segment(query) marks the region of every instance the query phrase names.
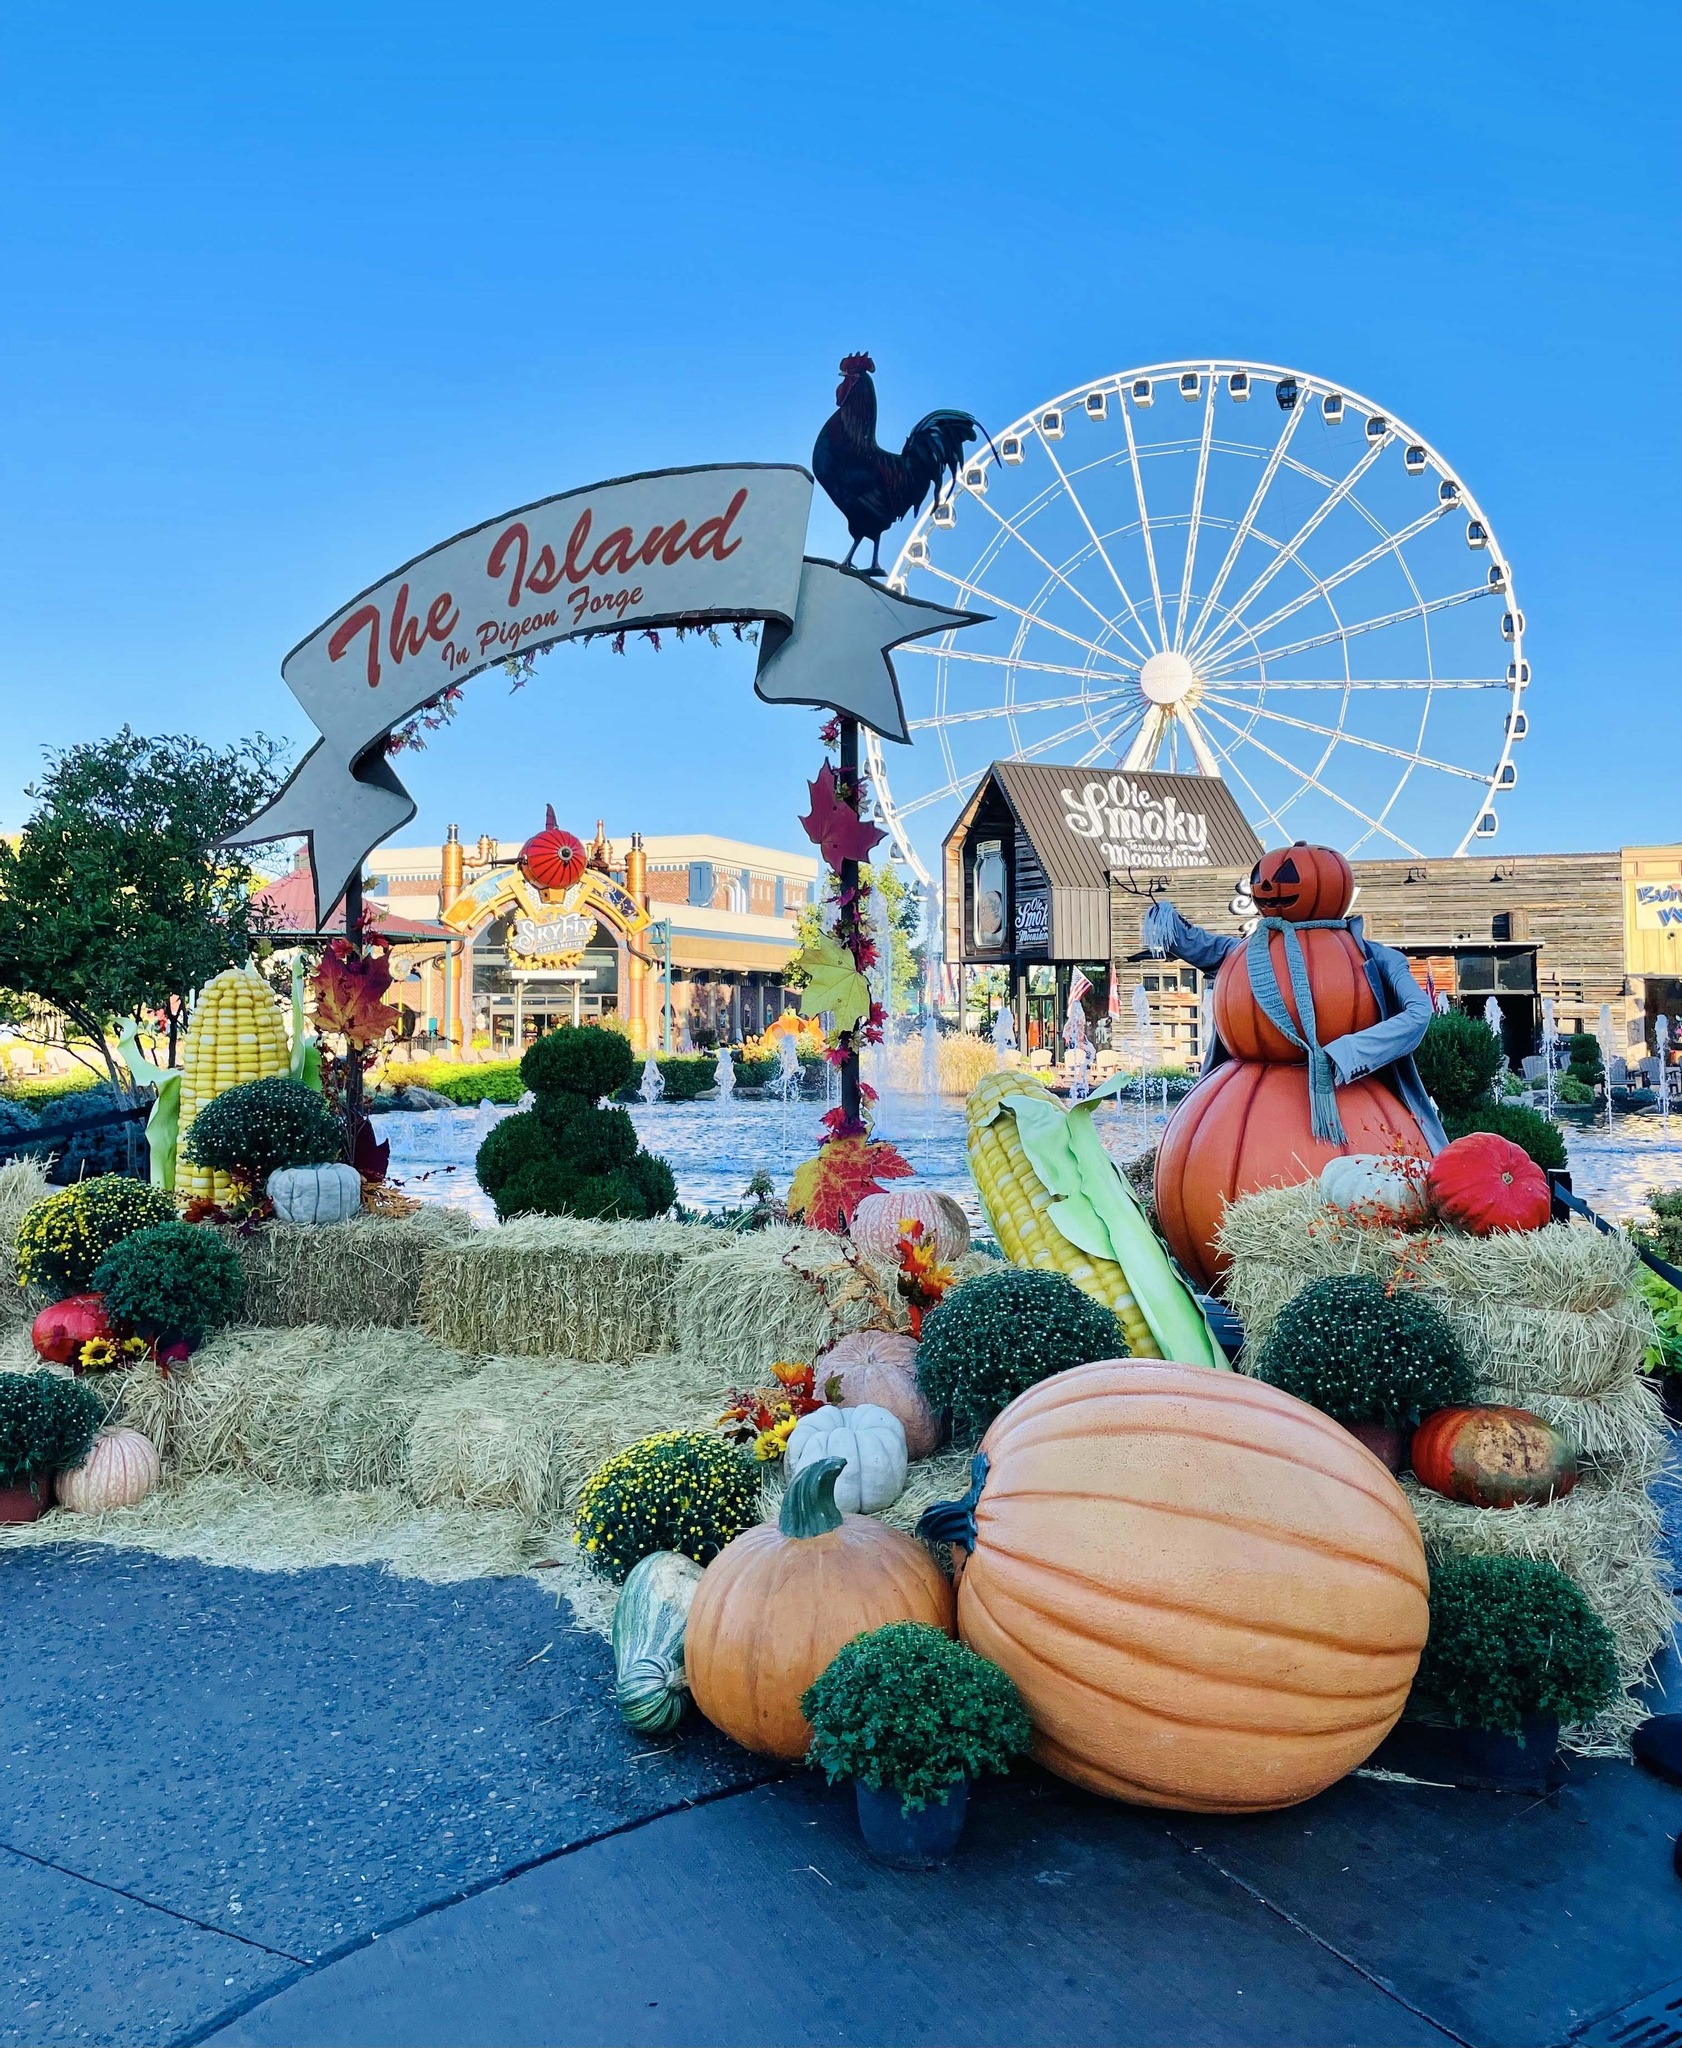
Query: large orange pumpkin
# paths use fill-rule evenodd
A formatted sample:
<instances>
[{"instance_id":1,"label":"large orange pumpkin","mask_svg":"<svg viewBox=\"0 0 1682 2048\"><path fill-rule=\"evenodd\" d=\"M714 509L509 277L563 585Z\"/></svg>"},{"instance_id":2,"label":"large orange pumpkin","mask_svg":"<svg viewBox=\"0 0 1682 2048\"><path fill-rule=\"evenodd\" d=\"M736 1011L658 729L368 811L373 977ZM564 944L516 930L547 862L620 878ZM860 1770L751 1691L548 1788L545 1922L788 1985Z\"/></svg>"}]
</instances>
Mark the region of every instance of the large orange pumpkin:
<instances>
[{"instance_id":1,"label":"large orange pumpkin","mask_svg":"<svg viewBox=\"0 0 1682 2048\"><path fill-rule=\"evenodd\" d=\"M1355 938L1347 930L1309 930L1294 935L1300 946L1312 996L1318 1042L1324 1046L1353 1031L1367 1028L1379 1021L1380 1012ZM1253 993L1246 945L1229 953L1217 972L1213 1000L1216 1027L1224 1046L1237 1058L1303 1064L1307 1056L1268 1021ZM1283 1004L1300 1034L1302 1020L1293 989L1283 932L1269 937L1269 953Z\"/></svg>"},{"instance_id":2,"label":"large orange pumpkin","mask_svg":"<svg viewBox=\"0 0 1682 2048\"><path fill-rule=\"evenodd\" d=\"M1519 1408L1498 1405L1440 1409L1428 1416L1413 1434L1410 1457L1415 1476L1423 1486L1459 1502L1495 1509L1562 1498L1573 1489L1578 1474L1575 1456L1563 1437L1541 1417Z\"/></svg>"},{"instance_id":3,"label":"large orange pumpkin","mask_svg":"<svg viewBox=\"0 0 1682 2048\"><path fill-rule=\"evenodd\" d=\"M1339 1147L1313 1136L1306 1071L1302 1066L1231 1060L1218 1066L1189 1093L1170 1120L1157 1152L1154 1187L1159 1228L1185 1271L1201 1287L1211 1286L1226 1264L1214 1251L1215 1235L1226 1205L1261 1188L1315 1180L1329 1160L1347 1154L1373 1153L1427 1160L1430 1148L1412 1115L1388 1088L1370 1077L1337 1088L1336 1102L1347 1140Z\"/></svg>"},{"instance_id":4,"label":"large orange pumpkin","mask_svg":"<svg viewBox=\"0 0 1682 2048\"><path fill-rule=\"evenodd\" d=\"M1248 1377L1171 1364L1106 1361L1071 1369L1033 1386L996 1417L981 1446L989 1463L974 1512L975 1541L959 1582L960 1635L1015 1680L1035 1726L1035 1754L1049 1769L1096 1792L1142 1804L1205 1812L1265 1811L1307 1799L1362 1763L1396 1721L1407 1697L1428 1628L1428 1576L1417 1524L1394 1478L1337 1422L1277 1389Z\"/></svg>"},{"instance_id":5,"label":"large orange pumpkin","mask_svg":"<svg viewBox=\"0 0 1682 2048\"><path fill-rule=\"evenodd\" d=\"M1266 853L1251 872L1250 893L1257 910L1263 917L1276 917L1294 922L1341 918L1347 915L1354 896L1353 872L1347 860L1337 850L1301 842Z\"/></svg>"},{"instance_id":6,"label":"large orange pumpkin","mask_svg":"<svg viewBox=\"0 0 1682 2048\"><path fill-rule=\"evenodd\" d=\"M760 1524L736 1537L708 1566L695 1592L685 1635L685 1671L696 1703L709 1720L748 1749L794 1760L803 1759L812 1732L799 1705L803 1694L853 1636L896 1621L917 1621L954 1633L953 1590L926 1548L903 1533L867 1516L843 1514L834 1503L834 1486L845 1461L826 1458L806 1467L789 1483L778 1525Z\"/></svg>"}]
</instances>

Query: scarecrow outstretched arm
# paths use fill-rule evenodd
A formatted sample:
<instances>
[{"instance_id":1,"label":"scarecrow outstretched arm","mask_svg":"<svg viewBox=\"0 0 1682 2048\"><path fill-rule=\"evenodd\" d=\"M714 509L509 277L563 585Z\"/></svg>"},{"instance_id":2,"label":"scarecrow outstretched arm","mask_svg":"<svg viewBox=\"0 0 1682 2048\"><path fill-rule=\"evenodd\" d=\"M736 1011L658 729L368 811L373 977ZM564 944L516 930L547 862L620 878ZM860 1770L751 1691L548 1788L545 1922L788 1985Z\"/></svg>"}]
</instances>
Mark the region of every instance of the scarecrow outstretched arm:
<instances>
[{"instance_id":1,"label":"scarecrow outstretched arm","mask_svg":"<svg viewBox=\"0 0 1682 2048\"><path fill-rule=\"evenodd\" d=\"M1244 944L1243 938L1235 935L1217 935L1188 922L1166 898L1159 898L1150 905L1143 920L1142 941L1145 948L1155 956L1177 958L1207 974L1214 974L1229 954Z\"/></svg>"}]
</instances>

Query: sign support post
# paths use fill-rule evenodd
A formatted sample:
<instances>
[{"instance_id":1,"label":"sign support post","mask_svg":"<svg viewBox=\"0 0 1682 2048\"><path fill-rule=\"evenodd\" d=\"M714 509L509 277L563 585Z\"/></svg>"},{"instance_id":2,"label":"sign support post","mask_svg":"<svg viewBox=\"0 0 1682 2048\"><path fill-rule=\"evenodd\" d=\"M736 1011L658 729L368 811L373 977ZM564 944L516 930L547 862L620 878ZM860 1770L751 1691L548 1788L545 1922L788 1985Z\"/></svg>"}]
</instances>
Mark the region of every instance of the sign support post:
<instances>
[{"instance_id":1,"label":"sign support post","mask_svg":"<svg viewBox=\"0 0 1682 2048\"><path fill-rule=\"evenodd\" d=\"M860 804L859 759L859 721L843 712L839 720L839 747L840 769L837 785L840 799L857 812ZM846 1126L850 1128L863 1124L861 1112L859 1032L850 1033L849 1046L840 1067L841 1105ZM859 864L856 858L842 860L839 877L842 901L858 902Z\"/></svg>"}]
</instances>

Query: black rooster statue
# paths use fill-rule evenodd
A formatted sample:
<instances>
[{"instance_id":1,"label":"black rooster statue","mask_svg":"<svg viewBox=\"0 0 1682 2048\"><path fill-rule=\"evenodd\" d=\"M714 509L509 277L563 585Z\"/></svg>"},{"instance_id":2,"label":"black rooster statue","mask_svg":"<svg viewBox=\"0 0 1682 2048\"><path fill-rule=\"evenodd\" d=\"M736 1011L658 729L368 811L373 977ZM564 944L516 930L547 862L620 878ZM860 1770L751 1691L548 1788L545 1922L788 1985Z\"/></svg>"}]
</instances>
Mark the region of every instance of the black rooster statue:
<instances>
[{"instance_id":1,"label":"black rooster statue","mask_svg":"<svg viewBox=\"0 0 1682 2048\"><path fill-rule=\"evenodd\" d=\"M853 543L842 566L850 570L860 542L870 540L874 555L867 576L883 575L879 554L881 536L905 515L920 509L932 486L938 496L942 478L949 474L954 485L968 443L987 436L977 420L966 411L945 409L929 412L912 429L898 454L876 444L877 402L872 376L875 361L865 352L842 358L836 409L818 433L811 463L816 480L845 517Z\"/></svg>"}]
</instances>

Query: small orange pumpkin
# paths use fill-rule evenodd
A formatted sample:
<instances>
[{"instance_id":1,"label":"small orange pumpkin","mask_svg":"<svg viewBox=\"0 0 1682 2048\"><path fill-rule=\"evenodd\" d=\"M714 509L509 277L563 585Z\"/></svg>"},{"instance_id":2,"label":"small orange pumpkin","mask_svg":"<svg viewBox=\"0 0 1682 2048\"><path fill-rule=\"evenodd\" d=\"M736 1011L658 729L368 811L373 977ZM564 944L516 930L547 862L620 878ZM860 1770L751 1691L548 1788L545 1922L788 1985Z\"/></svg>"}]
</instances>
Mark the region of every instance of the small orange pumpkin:
<instances>
[{"instance_id":1,"label":"small orange pumpkin","mask_svg":"<svg viewBox=\"0 0 1682 2048\"><path fill-rule=\"evenodd\" d=\"M810 1464L789 1483L778 1525L759 1524L738 1536L708 1565L695 1592L685 1635L685 1669L694 1700L710 1721L748 1749L797 1761L805 1756L811 1731L799 1704L804 1692L852 1637L894 1621L917 1621L954 1633L954 1595L928 1550L907 1535L867 1516L842 1514L834 1502L835 1481L845 1462L832 1457Z\"/></svg>"},{"instance_id":2,"label":"small orange pumpkin","mask_svg":"<svg viewBox=\"0 0 1682 2048\"><path fill-rule=\"evenodd\" d=\"M1353 901L1354 881L1350 864L1339 851L1298 841L1289 847L1268 851L1254 867L1250 879L1250 894L1259 915L1295 922L1346 917Z\"/></svg>"},{"instance_id":3,"label":"small orange pumpkin","mask_svg":"<svg viewBox=\"0 0 1682 2048\"><path fill-rule=\"evenodd\" d=\"M1412 1436L1411 1463L1419 1483L1450 1499L1494 1510L1562 1498L1572 1490L1578 1477L1575 1456L1563 1437L1541 1417L1517 1407L1472 1406L1439 1410L1427 1417Z\"/></svg>"},{"instance_id":4,"label":"small orange pumpkin","mask_svg":"<svg viewBox=\"0 0 1682 2048\"><path fill-rule=\"evenodd\" d=\"M1297 934L1312 996L1318 1041L1322 1046L1379 1022L1378 1002L1366 974L1362 953L1352 933L1339 930L1309 930ZM1252 991L1246 945L1231 952L1217 971L1213 1000L1216 1028L1223 1043L1236 1058L1298 1064L1306 1062L1306 1052L1295 1046L1267 1019ZM1275 932L1269 938L1269 953L1284 1006L1300 1033L1302 1020L1292 984L1284 934Z\"/></svg>"},{"instance_id":5,"label":"small orange pumpkin","mask_svg":"<svg viewBox=\"0 0 1682 2048\"><path fill-rule=\"evenodd\" d=\"M960 1635L1016 1682L1035 1727L1035 1754L1048 1769L1101 1794L1147 1805L1211 1812L1267 1811L1309 1798L1361 1763L1398 1720L1428 1629L1428 1575L1417 1523L1396 1482L1341 1424L1278 1389L1244 1376L1173 1364L1100 1361L1057 1374L1020 1395L990 1425L976 1463L972 1546L959 1583ZM932 1510L925 1527L953 1540L950 1508Z\"/></svg>"}]
</instances>

